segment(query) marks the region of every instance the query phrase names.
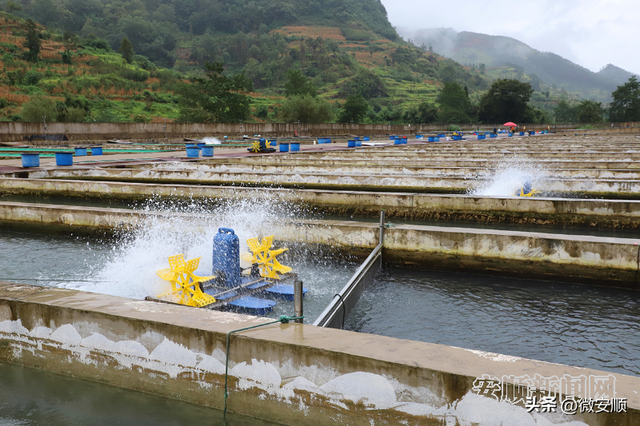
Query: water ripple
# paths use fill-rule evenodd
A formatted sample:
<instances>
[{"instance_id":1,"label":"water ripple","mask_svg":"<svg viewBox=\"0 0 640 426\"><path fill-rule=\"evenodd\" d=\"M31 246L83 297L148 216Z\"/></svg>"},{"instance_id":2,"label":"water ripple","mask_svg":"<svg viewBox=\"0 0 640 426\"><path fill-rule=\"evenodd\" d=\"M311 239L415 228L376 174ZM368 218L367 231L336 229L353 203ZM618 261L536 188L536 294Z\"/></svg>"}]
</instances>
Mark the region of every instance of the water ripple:
<instances>
[{"instance_id":1,"label":"water ripple","mask_svg":"<svg viewBox=\"0 0 640 426\"><path fill-rule=\"evenodd\" d=\"M640 351L640 294L624 290L541 281L522 280L457 273L407 270L392 268L384 271L365 292L347 321L345 327L357 331L481 350L632 375L640 376L640 360L637 356Z\"/></svg>"}]
</instances>

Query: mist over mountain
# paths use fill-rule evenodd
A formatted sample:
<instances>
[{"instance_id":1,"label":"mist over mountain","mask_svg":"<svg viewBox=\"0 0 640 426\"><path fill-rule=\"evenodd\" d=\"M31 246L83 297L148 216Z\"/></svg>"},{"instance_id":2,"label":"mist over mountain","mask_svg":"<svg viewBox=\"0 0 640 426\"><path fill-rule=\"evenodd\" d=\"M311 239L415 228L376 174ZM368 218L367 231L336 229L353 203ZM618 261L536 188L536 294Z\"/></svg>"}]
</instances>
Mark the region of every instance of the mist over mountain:
<instances>
[{"instance_id":1,"label":"mist over mountain","mask_svg":"<svg viewBox=\"0 0 640 426\"><path fill-rule=\"evenodd\" d=\"M638 75L611 64L607 64L604 68L600 70L597 74L602 76L612 81L617 85L623 84L629 80L633 76L639 77Z\"/></svg>"},{"instance_id":2,"label":"mist over mountain","mask_svg":"<svg viewBox=\"0 0 640 426\"><path fill-rule=\"evenodd\" d=\"M501 36L494 36L464 31L458 32L449 28L432 28L430 29L414 30L398 29L399 34L419 46L423 45L427 48L463 64L484 64L488 67L498 67L507 65L520 67L524 73L534 81L539 80L549 86L558 88L578 95L583 98L609 102L611 93L620 84L624 83L632 74L611 64L597 74L552 52L541 52L513 38Z\"/></svg>"}]
</instances>

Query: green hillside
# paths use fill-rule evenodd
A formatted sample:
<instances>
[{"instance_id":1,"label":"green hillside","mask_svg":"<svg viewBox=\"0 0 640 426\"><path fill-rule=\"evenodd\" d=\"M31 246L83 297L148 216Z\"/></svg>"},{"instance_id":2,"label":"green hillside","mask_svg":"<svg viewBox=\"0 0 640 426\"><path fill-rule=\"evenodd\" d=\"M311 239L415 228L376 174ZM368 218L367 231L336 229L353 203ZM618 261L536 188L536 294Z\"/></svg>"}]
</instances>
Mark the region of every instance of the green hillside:
<instances>
[{"instance_id":1,"label":"green hillside","mask_svg":"<svg viewBox=\"0 0 640 426\"><path fill-rule=\"evenodd\" d=\"M159 122L177 117L175 87L184 77L173 71L156 67L144 57L136 56L131 64L126 63L120 54L113 52L106 42L92 37L82 40L69 34L65 35L49 31L42 27L35 27L36 37L41 42L36 60L28 60L28 24L23 20L0 11L0 96L0 120L42 121L45 116L47 121L148 122Z\"/></svg>"},{"instance_id":2,"label":"green hillside","mask_svg":"<svg viewBox=\"0 0 640 426\"><path fill-rule=\"evenodd\" d=\"M386 11L379 0L283 0L264 2L243 0L129 0L114 2L110 0L23 0L21 10L11 11L17 16L30 18L50 28L66 30L85 37L91 34L107 40L114 49L118 48L123 37L127 36L132 43L136 52L147 57L158 65L171 66L180 54L178 47L187 40L197 44L199 37L208 34L228 34L266 32L287 25L308 25L335 26L353 31L361 29L371 31L380 37L395 40L397 35L387 19Z\"/></svg>"},{"instance_id":3,"label":"green hillside","mask_svg":"<svg viewBox=\"0 0 640 426\"><path fill-rule=\"evenodd\" d=\"M131 41L137 60L130 66L146 68L150 78L170 73L165 67L173 70L172 78L202 76L205 62L223 62L227 74L244 72L253 84L252 119L258 121L280 121L286 75L289 70L300 70L318 90L319 96L333 104L336 116L340 104L351 94L361 94L371 107L366 120L379 123L415 122L417 107L426 102L433 105L444 81L455 81L467 88L471 97L489 88L490 79L453 61L416 47L400 39L386 17L386 12L379 0L313 1L288 0L274 3L259 3L240 0L229 1L141 0L111 3L101 0L55 2L51 0L26 1L21 10L12 10L14 15L33 18L46 25L45 37L60 40L78 38L77 53L92 45L95 58L91 65L105 71L105 63L122 63L122 58L106 58L117 53L124 36ZM171 99L162 115L170 119L178 117L173 87L161 84L158 91L168 90L167 97L154 96L163 100ZM101 94L111 86L95 82L95 90ZM130 96L145 97L141 86ZM19 117L20 109L15 108L12 118ZM36 83L37 90L52 94ZM125 114L117 114L118 119L127 119ZM25 62L21 67L26 70L30 65ZM156 118L150 110L148 117Z\"/></svg>"},{"instance_id":4,"label":"green hillside","mask_svg":"<svg viewBox=\"0 0 640 426\"><path fill-rule=\"evenodd\" d=\"M356 120L384 124L431 122L435 119L434 105L445 84L455 82L468 107L468 119L475 119L480 99L496 79L516 79L530 84L534 90L530 103L548 115L536 115L536 120L548 120L561 99L608 99L616 85L607 74L595 74L554 54L538 52L513 39L440 29L416 35L410 43L401 39L388 21L381 0L280 0L274 2L199 0L23 0L19 3L6 1L3 6L12 14L2 14L5 24L0 26L4 66L0 72L0 90L7 94L5 105L0 108L0 120L24 120L42 113L30 113L26 105L34 99L46 98L55 101L47 116L56 120L101 121L136 121L195 120L199 114L181 115L181 93L194 93L183 85L203 83L206 63L223 63L226 76L242 75L242 92L251 97L243 113L232 120L267 122L306 120L291 117L292 95L286 88L293 71L312 97L314 102L297 100L298 105L314 104L326 121L350 119L339 115L347 98L362 97L367 112ZM41 38L47 49L34 61L27 59L25 20L29 18L40 23ZM304 117L312 117L316 113L309 109ZM209 115L208 121L222 120ZM208 102L205 96L197 102Z\"/></svg>"}]
</instances>

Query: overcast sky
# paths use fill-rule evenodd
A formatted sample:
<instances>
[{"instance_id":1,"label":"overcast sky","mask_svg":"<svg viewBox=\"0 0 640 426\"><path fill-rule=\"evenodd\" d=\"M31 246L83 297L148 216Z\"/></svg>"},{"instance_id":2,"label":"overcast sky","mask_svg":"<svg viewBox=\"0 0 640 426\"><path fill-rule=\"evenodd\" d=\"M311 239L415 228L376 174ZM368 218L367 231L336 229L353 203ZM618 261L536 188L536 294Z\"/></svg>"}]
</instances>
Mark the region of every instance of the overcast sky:
<instances>
[{"instance_id":1,"label":"overcast sky","mask_svg":"<svg viewBox=\"0 0 640 426\"><path fill-rule=\"evenodd\" d=\"M403 27L411 29L436 28L452 28L457 31L466 31L511 37L523 42L535 49L545 52L552 52L596 72L609 63L640 75L640 0L448 0L444 1L424 0L381 0L387 10L390 22L397 28Z\"/></svg>"}]
</instances>

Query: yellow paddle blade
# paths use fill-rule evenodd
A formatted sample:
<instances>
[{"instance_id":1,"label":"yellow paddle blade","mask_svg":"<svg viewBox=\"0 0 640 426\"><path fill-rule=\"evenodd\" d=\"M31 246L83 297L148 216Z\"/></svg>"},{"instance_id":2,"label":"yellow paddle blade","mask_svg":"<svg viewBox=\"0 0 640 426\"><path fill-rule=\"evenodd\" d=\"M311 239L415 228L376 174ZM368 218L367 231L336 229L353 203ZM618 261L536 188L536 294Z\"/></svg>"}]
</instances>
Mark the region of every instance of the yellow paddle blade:
<instances>
[{"instance_id":1,"label":"yellow paddle blade","mask_svg":"<svg viewBox=\"0 0 640 426\"><path fill-rule=\"evenodd\" d=\"M201 288L200 283L214 279L214 276L198 276L193 273L198 267L200 258L196 258L185 262L183 254L168 257L170 269L164 269L157 272L157 275L164 280L169 281L172 287L172 291L156 296L159 298L165 297L170 295L176 298L178 303L190 306L200 307L215 303L215 298L203 292Z\"/></svg>"}]
</instances>

